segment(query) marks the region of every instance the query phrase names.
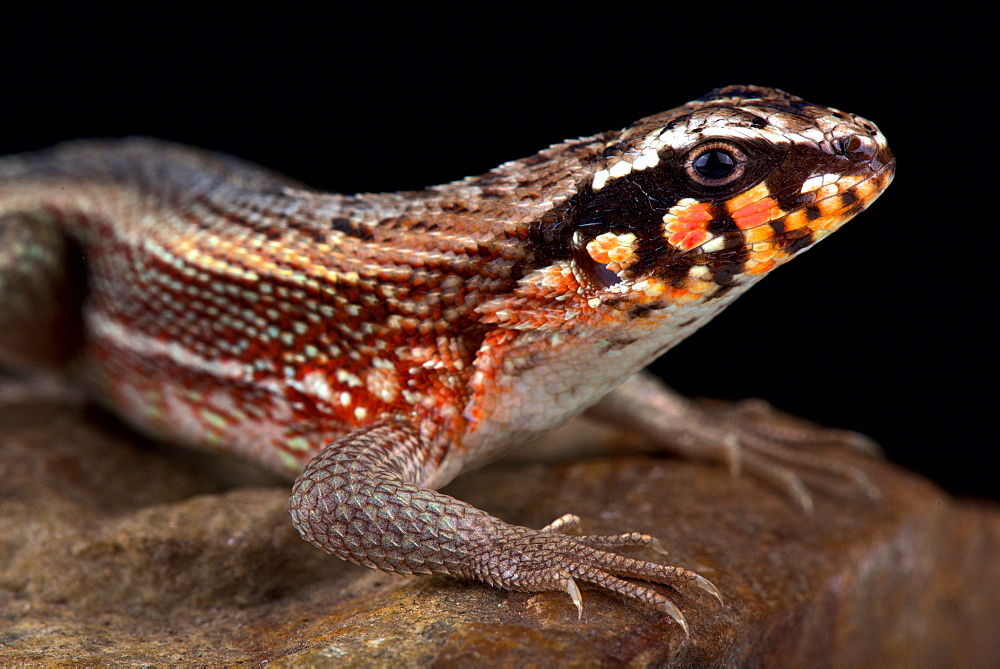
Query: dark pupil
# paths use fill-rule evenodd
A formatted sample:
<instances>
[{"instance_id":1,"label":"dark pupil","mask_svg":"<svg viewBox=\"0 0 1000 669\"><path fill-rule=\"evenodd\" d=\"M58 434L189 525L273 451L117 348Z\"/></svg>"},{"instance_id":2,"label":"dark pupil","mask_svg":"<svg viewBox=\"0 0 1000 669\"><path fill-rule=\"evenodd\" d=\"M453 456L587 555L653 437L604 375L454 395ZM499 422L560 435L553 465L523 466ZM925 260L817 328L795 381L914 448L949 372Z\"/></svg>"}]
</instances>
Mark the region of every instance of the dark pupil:
<instances>
[{"instance_id":1,"label":"dark pupil","mask_svg":"<svg viewBox=\"0 0 1000 669\"><path fill-rule=\"evenodd\" d=\"M711 149L698 156L693 162L694 169L703 177L707 179L717 180L722 179L730 175L735 168L736 164L732 155L725 151L718 149Z\"/></svg>"}]
</instances>

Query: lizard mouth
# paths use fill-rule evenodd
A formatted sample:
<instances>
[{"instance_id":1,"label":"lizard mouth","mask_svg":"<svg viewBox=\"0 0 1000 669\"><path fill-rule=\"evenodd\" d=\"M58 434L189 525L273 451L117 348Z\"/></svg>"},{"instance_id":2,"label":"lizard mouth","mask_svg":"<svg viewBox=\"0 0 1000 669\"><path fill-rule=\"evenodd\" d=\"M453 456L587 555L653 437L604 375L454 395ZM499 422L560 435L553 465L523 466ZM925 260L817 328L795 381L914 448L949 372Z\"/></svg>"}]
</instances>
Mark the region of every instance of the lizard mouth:
<instances>
[{"instance_id":1,"label":"lizard mouth","mask_svg":"<svg viewBox=\"0 0 1000 669\"><path fill-rule=\"evenodd\" d=\"M894 177L895 161L889 153L887 159L875 170L866 175L844 175L832 182L820 185L814 189L815 198L813 202L784 213L758 225L743 229L744 243L748 253L741 272L752 277L759 277L802 252L841 227L872 204L888 187ZM803 194L807 194L810 183L803 184Z\"/></svg>"}]
</instances>

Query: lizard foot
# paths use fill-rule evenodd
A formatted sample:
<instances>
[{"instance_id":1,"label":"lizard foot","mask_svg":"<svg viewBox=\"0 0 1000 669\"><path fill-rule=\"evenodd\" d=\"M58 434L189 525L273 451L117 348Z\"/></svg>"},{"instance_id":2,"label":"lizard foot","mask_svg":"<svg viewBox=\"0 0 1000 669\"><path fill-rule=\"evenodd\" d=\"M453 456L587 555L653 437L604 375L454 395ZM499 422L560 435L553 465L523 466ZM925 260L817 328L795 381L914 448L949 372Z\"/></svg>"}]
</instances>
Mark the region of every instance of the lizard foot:
<instances>
[{"instance_id":1,"label":"lizard foot","mask_svg":"<svg viewBox=\"0 0 1000 669\"><path fill-rule=\"evenodd\" d=\"M718 589L708 580L692 571L678 567L629 558L606 550L648 547L663 552L659 541L642 533L629 533L618 535L568 535L562 531L579 525L579 518L568 514L540 530L510 525L491 518L492 545L481 565L478 576L487 583L510 590L532 592L563 590L569 594L581 618L583 607L577 580L597 588L616 593L666 613L689 634L687 622L677 606L661 593L648 586L624 579L635 579L674 586L691 583L723 602Z\"/></svg>"},{"instance_id":2,"label":"lizard foot","mask_svg":"<svg viewBox=\"0 0 1000 669\"><path fill-rule=\"evenodd\" d=\"M838 446L876 456L882 452L873 440L857 432L822 427L782 414L763 401L755 399L732 403L716 401L696 403L674 392L652 376L642 373L632 377L588 412L590 416L638 435L657 450L673 452L684 457L727 464L733 476L747 472L772 484L790 496L810 515L813 511L813 501L805 481L818 484L845 483L869 498L880 498L879 490L861 468L817 449L821 447Z\"/></svg>"},{"instance_id":3,"label":"lizard foot","mask_svg":"<svg viewBox=\"0 0 1000 669\"><path fill-rule=\"evenodd\" d=\"M718 402L702 408L710 422L722 433L720 441L725 450L717 455L726 462L734 477L745 471L769 482L789 495L809 514L813 513L812 498L805 484L805 479L819 481L830 479L845 482L870 499L879 499L882 493L861 468L818 449L829 447L843 447L875 457L881 457L882 451L875 441L860 433L848 430L822 427L784 414L759 398L729 403Z\"/></svg>"}]
</instances>

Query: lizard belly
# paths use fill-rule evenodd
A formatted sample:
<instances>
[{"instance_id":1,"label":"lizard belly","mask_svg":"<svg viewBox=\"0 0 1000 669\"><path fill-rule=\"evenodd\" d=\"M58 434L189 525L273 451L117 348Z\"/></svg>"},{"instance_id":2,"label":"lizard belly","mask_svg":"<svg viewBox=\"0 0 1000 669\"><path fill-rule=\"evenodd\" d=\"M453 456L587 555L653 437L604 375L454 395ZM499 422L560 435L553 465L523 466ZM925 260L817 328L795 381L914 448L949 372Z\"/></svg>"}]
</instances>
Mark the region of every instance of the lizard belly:
<instances>
[{"instance_id":1,"label":"lizard belly","mask_svg":"<svg viewBox=\"0 0 1000 669\"><path fill-rule=\"evenodd\" d=\"M630 376L683 340L727 306L737 295L730 294L696 305L688 304L681 308L671 304L640 319L634 319L628 327L604 331L588 328L581 332L554 331L543 335L515 336L509 348L481 353L477 365L480 369L472 380L472 397L464 412L468 424L463 439L463 464L468 467L497 456L506 450L543 435L574 417L595 403Z\"/></svg>"}]
</instances>

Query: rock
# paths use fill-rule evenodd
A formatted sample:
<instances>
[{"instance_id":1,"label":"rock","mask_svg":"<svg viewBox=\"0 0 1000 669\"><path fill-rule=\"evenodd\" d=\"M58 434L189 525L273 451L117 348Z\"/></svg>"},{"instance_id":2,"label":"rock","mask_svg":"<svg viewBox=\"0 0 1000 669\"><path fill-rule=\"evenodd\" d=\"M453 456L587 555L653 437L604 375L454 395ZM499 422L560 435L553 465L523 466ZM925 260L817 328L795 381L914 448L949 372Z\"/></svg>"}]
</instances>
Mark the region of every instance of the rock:
<instances>
[{"instance_id":1,"label":"rock","mask_svg":"<svg viewBox=\"0 0 1000 669\"><path fill-rule=\"evenodd\" d=\"M390 576L350 565L313 549L295 534L285 510L289 484L225 459L152 446L105 416L37 402L0 405L0 664L71 662L85 664L284 662L290 664L412 665L623 664L985 666L1000 657L995 622L1000 615L1000 511L994 504L952 499L934 485L887 463L844 454L871 474L885 496L878 503L844 491L817 492L815 514L809 517L782 495L750 478L733 479L721 469L664 457L618 453L542 462L508 460L461 478L445 490L511 522L538 527L569 511L582 516L586 533L644 532L658 537L672 552L670 563L698 570L721 588L724 606L696 588L681 588L673 598L690 623L690 639L667 616L586 588L583 619L563 593L521 594L440 578ZM586 441L608 437L585 428Z\"/></svg>"}]
</instances>

